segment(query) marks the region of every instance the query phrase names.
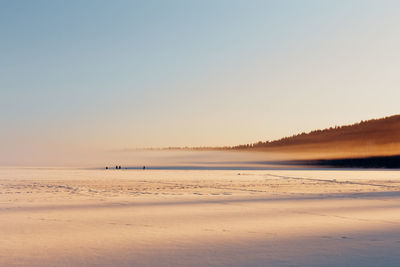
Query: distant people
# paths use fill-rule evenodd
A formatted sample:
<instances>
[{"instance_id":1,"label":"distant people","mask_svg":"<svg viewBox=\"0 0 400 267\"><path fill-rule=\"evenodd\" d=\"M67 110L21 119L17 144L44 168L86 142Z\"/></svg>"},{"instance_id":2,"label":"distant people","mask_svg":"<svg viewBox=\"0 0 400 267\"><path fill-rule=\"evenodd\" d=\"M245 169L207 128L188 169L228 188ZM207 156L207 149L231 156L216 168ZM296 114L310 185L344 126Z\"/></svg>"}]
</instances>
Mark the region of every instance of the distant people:
<instances>
[{"instance_id":1,"label":"distant people","mask_svg":"<svg viewBox=\"0 0 400 267\"><path fill-rule=\"evenodd\" d=\"M116 165L115 168L116 169L118 170L119 168L119 170L122 169L122 166L118 165ZM106 169L109 169L109 167L106 167ZM128 168L123 168L126 169Z\"/></svg>"},{"instance_id":2,"label":"distant people","mask_svg":"<svg viewBox=\"0 0 400 267\"><path fill-rule=\"evenodd\" d=\"M147 169L145 168L147 167L143 166L143 170Z\"/></svg>"},{"instance_id":3,"label":"distant people","mask_svg":"<svg viewBox=\"0 0 400 267\"><path fill-rule=\"evenodd\" d=\"M106 165L105 169L108 170L108 167Z\"/></svg>"}]
</instances>

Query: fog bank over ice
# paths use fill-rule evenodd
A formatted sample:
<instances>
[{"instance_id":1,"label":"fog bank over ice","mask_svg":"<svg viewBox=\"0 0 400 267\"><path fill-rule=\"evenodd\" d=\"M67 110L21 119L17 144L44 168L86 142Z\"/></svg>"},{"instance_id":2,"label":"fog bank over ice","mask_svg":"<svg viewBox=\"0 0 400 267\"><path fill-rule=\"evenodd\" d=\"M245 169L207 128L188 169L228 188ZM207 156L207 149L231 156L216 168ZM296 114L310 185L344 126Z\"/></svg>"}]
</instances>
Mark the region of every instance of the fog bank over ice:
<instances>
[{"instance_id":1,"label":"fog bank over ice","mask_svg":"<svg viewBox=\"0 0 400 267\"><path fill-rule=\"evenodd\" d=\"M110 165L122 165L127 168L138 168L145 166L148 168L152 168L187 169L185 168L194 169L215 169L224 168L228 169L235 168L248 168L253 169L269 167L273 167L279 165L279 160L283 160L283 157L276 154L263 153L257 152L245 152L207 151L170 150L143 150L141 151L125 151L113 152L110 160L115 163Z\"/></svg>"}]
</instances>

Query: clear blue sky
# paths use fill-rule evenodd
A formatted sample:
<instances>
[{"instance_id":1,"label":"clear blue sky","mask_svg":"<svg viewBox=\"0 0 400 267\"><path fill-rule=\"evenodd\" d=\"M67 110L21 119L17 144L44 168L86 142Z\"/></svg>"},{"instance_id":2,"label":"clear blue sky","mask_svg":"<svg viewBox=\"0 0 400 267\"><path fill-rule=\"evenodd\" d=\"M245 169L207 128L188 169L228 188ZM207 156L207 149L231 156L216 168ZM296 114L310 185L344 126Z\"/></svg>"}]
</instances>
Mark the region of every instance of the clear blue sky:
<instances>
[{"instance_id":1,"label":"clear blue sky","mask_svg":"<svg viewBox=\"0 0 400 267\"><path fill-rule=\"evenodd\" d=\"M40 158L42 163L55 157L74 157L75 153L86 153L139 147L221 145L231 145L273 139L299 132L399 113L400 86L400 1L233 1L98 1L0 1L0 137L1 143L0 164L29 163L34 158Z\"/></svg>"}]
</instances>

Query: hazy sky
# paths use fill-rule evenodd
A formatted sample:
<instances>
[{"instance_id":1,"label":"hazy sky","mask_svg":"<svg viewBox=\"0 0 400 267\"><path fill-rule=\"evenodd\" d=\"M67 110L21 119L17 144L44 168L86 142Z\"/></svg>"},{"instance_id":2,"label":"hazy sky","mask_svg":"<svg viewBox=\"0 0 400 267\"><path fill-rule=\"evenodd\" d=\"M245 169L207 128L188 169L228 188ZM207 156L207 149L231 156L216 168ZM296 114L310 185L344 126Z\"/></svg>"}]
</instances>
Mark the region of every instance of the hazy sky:
<instances>
[{"instance_id":1,"label":"hazy sky","mask_svg":"<svg viewBox=\"0 0 400 267\"><path fill-rule=\"evenodd\" d=\"M399 113L400 107L400 1L327 1L217 1L148 1L11 1L0 0L0 164L28 163L40 159L68 158L80 154L139 147L221 145L231 145L273 139L304 131Z\"/></svg>"}]
</instances>

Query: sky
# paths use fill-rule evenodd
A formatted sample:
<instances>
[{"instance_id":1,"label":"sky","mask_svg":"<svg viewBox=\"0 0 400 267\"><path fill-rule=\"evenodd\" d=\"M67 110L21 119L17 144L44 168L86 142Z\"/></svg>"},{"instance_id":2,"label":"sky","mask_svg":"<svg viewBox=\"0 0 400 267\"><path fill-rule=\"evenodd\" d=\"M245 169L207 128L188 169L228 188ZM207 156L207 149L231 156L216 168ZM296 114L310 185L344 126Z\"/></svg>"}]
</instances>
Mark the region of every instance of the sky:
<instances>
[{"instance_id":1,"label":"sky","mask_svg":"<svg viewBox=\"0 0 400 267\"><path fill-rule=\"evenodd\" d=\"M329 1L239 1L235 0L171 1L104 1L98 0L72 1L22 1L0 0L0 165L43 164L70 159L89 158L95 154L145 147L234 145L275 139L305 131L350 123L399 113L400 86L400 1L341 0Z\"/></svg>"}]
</instances>

